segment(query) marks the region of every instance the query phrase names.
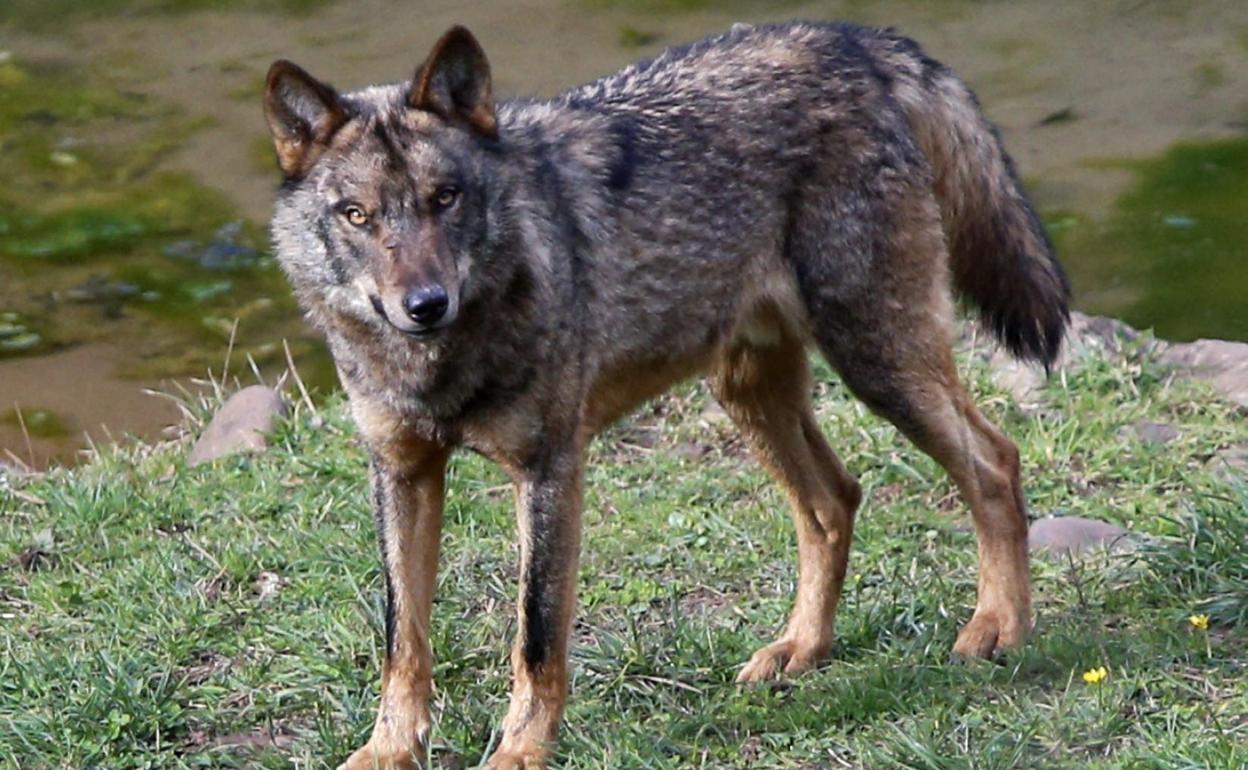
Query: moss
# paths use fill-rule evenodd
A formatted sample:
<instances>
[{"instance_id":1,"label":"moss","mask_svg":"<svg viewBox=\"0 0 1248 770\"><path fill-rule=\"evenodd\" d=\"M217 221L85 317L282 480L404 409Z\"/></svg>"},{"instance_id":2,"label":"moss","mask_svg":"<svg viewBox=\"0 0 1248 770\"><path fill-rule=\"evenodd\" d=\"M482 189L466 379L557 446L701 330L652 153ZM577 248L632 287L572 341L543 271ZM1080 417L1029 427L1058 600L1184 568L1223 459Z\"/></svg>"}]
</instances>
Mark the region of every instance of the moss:
<instances>
[{"instance_id":1,"label":"moss","mask_svg":"<svg viewBox=\"0 0 1248 770\"><path fill-rule=\"evenodd\" d=\"M273 140L267 135L256 137L249 146L249 157L255 168L266 173L275 174L278 168Z\"/></svg>"},{"instance_id":2,"label":"moss","mask_svg":"<svg viewBox=\"0 0 1248 770\"><path fill-rule=\"evenodd\" d=\"M47 351L55 346L55 340L51 339L43 325L31 316L11 311L0 312L0 358L23 355Z\"/></svg>"},{"instance_id":3,"label":"moss","mask_svg":"<svg viewBox=\"0 0 1248 770\"><path fill-rule=\"evenodd\" d=\"M1204 62L1196 67L1192 73L1197 87L1198 92L1205 92L1223 85L1226 79L1225 73L1221 65L1216 62Z\"/></svg>"},{"instance_id":4,"label":"moss","mask_svg":"<svg viewBox=\"0 0 1248 770\"><path fill-rule=\"evenodd\" d=\"M232 99L245 102L253 102L259 104L263 96L266 83L266 79L264 75L252 76L247 82L230 91L228 95Z\"/></svg>"},{"instance_id":5,"label":"moss","mask_svg":"<svg viewBox=\"0 0 1248 770\"><path fill-rule=\"evenodd\" d=\"M73 70L31 67L9 60L0 69L0 78L13 87L0 89L0 176L10 183L0 187L0 308L14 316L0 343L0 356L35 355L62 345L125 337L144 355L125 375L149 377L198 375L219 364L236 319L240 319L235 342L241 361L248 354L280 364L281 339L307 335L285 281L265 250L266 235L259 225L242 221L224 194L199 184L189 173L156 172L162 158L202 125L163 104L126 96ZM323 355L310 343L299 350L306 355ZM264 140L267 167L272 165L272 146Z\"/></svg>"},{"instance_id":6,"label":"moss","mask_svg":"<svg viewBox=\"0 0 1248 770\"><path fill-rule=\"evenodd\" d=\"M1242 269L1248 258L1248 136L1214 142L1178 144L1158 158L1116 164L1131 169L1137 177L1132 185L1117 201L1109 219L1099 223L1065 220L1066 225L1052 233L1071 270L1076 288L1101 287L1095 292L1081 292L1081 304L1091 311L1117 314L1136 326L1153 326L1160 336L1177 339L1204 337L1248 338L1248 274Z\"/></svg>"},{"instance_id":7,"label":"moss","mask_svg":"<svg viewBox=\"0 0 1248 770\"><path fill-rule=\"evenodd\" d=\"M620 28L619 41L621 46L627 48L638 48L646 46L658 41L661 37L656 33L639 29L630 25L624 25Z\"/></svg>"},{"instance_id":8,"label":"moss","mask_svg":"<svg viewBox=\"0 0 1248 770\"><path fill-rule=\"evenodd\" d=\"M73 431L67 420L51 410L36 408L23 408L20 412L16 409L10 409L0 415L0 422L22 429L31 436L37 438L62 438L70 435Z\"/></svg>"}]
</instances>

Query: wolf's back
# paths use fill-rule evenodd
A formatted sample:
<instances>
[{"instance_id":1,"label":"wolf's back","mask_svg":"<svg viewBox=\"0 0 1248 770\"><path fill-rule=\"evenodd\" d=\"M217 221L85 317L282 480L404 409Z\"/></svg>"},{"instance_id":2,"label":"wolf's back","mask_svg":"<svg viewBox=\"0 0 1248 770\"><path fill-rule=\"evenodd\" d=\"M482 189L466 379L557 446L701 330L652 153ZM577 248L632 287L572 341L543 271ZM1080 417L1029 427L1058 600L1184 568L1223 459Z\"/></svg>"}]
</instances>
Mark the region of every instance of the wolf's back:
<instances>
[{"instance_id":1,"label":"wolf's back","mask_svg":"<svg viewBox=\"0 0 1248 770\"><path fill-rule=\"evenodd\" d=\"M994 126L984 117L972 92L947 69L924 57L914 63L923 70L922 76L897 80L894 93L908 113L920 145L933 162L934 185L948 242L955 287L978 307L986 324L1014 355L1036 360L1049 367L1058 353L1069 316L1069 285L1046 232L1026 197Z\"/></svg>"}]
</instances>

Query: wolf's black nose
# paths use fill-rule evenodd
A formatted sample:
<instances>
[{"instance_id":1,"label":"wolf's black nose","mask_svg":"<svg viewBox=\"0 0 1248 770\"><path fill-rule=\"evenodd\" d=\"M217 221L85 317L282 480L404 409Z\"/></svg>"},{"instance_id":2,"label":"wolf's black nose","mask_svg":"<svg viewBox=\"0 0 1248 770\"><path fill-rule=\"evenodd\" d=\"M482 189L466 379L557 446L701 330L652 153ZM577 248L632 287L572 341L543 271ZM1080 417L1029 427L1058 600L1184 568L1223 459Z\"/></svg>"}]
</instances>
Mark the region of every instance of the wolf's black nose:
<instances>
[{"instance_id":1,"label":"wolf's black nose","mask_svg":"<svg viewBox=\"0 0 1248 770\"><path fill-rule=\"evenodd\" d=\"M414 321L425 326L430 326L438 322L445 315L449 305L449 299L445 288L437 284L416 288L408 291L403 300L403 307L408 316Z\"/></svg>"}]
</instances>

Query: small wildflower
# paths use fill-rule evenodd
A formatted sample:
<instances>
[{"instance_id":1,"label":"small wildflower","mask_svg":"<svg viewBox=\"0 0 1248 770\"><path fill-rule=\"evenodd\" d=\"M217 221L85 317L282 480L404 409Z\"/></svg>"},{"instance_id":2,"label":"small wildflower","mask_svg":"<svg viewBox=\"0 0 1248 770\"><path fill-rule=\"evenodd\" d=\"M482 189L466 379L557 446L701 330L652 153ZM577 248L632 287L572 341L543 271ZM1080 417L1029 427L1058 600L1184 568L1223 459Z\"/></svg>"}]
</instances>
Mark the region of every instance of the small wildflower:
<instances>
[{"instance_id":1,"label":"small wildflower","mask_svg":"<svg viewBox=\"0 0 1248 770\"><path fill-rule=\"evenodd\" d=\"M1087 671L1083 673L1082 677L1085 682L1089 684L1096 684L1107 678L1108 672L1106 668L1102 666Z\"/></svg>"},{"instance_id":2,"label":"small wildflower","mask_svg":"<svg viewBox=\"0 0 1248 770\"><path fill-rule=\"evenodd\" d=\"M1208 629L1209 625L1209 616L1204 614L1195 614L1188 617L1189 623L1195 628L1203 631Z\"/></svg>"}]
</instances>

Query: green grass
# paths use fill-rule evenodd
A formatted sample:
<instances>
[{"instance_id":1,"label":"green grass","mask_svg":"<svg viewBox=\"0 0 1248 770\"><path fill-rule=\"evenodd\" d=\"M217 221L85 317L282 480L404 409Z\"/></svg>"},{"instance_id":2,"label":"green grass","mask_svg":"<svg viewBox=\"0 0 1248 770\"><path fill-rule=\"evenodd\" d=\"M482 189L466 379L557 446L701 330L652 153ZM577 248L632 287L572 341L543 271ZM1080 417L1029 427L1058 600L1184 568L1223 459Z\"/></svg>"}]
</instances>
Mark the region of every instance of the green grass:
<instances>
[{"instance_id":1,"label":"green grass","mask_svg":"<svg viewBox=\"0 0 1248 770\"><path fill-rule=\"evenodd\" d=\"M1090 515L1127 525L1153 539L1142 551L1073 563L1033 562L1039 629L1030 647L998 664L952 665L947 652L974 599L974 541L939 469L845 395L826 369L819 369L818 402L822 425L866 490L832 661L788 686L741 688L731 683L738 666L782 625L794 585L794 539L780 495L692 385L647 408L595 444L590 474L571 702L555 763L561 768L1248 768L1248 490L1216 474L1213 452L1247 438L1242 417L1193 386L1172 382L1147 361L1089 362L1052 380L1045 409L1023 414L966 363L979 403L1020 442L1032 512ZM299 410L280 428L270 452L189 470L179 446L109 450L87 466L0 485L0 744L0 768L333 768L370 730L378 683L381 591L365 487L364 458L338 401L316 415ZM453 463L433 633L436 658L434 757L438 768L476 767L504 710L517 558L509 493L500 472L467 454ZM1182 436L1163 448L1142 445L1125 427L1142 418L1180 425ZM1099 687L1084 684L1080 673L1101 664L1111 673ZM1212 616L1208 633L1190 627L1193 612ZM262 600L258 585L277 576L280 588Z\"/></svg>"}]
</instances>

